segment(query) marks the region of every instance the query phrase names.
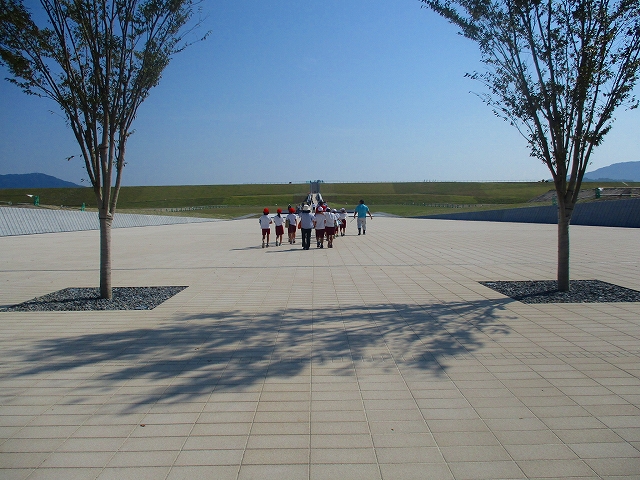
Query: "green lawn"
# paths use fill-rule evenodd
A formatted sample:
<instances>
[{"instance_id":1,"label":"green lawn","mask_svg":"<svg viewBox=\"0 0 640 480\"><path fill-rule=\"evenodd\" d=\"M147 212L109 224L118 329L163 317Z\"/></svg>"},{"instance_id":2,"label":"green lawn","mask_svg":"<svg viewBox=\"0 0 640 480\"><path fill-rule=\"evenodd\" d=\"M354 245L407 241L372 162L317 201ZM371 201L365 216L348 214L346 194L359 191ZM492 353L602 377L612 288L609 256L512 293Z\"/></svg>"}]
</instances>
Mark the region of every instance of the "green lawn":
<instances>
[{"instance_id":1,"label":"green lawn","mask_svg":"<svg viewBox=\"0 0 640 480\"><path fill-rule=\"evenodd\" d=\"M323 197L331 206L351 209L363 198L373 212L384 212L401 216L416 216L455 212L531 206L528 201L552 189L552 183L499 182L493 183L469 182L398 182L394 183L322 183L321 190ZM263 207L268 207L274 212L279 207L301 203L308 193L309 184L244 184L240 185L122 187L118 201L118 211L124 213L145 213L226 218L234 218L251 214L260 214ZM88 210L95 210L95 198L91 188L64 188L60 189L0 189L0 204L19 204L32 202L26 194L39 195L41 206L79 208L84 202ZM621 186L620 183L585 183L582 188ZM639 182L629 186L640 186Z\"/></svg>"}]
</instances>

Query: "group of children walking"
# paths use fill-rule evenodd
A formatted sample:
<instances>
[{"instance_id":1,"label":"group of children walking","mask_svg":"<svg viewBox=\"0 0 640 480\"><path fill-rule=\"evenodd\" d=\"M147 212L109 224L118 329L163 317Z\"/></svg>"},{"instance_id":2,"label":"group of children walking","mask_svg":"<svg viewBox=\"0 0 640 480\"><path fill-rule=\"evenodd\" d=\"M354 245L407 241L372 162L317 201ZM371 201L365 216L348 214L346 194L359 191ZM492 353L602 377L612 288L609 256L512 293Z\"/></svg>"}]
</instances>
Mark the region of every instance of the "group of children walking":
<instances>
[{"instance_id":1,"label":"group of children walking","mask_svg":"<svg viewBox=\"0 0 640 480\"><path fill-rule=\"evenodd\" d=\"M265 208L259 221L262 232L262 248L269 247L270 237L270 224L275 224L275 247L282 244L285 227L288 233L288 242L295 245L297 229L301 231L303 249L310 250L311 231L315 230L317 248L324 248L324 242L326 238L328 248L333 248L333 243L336 236L344 236L346 232L347 218L347 212L345 208L331 210L327 204L315 206L315 213L310 205L304 204L298 213L290 205L287 216L282 216L282 211L279 207L275 216L269 216L269 209Z\"/></svg>"}]
</instances>

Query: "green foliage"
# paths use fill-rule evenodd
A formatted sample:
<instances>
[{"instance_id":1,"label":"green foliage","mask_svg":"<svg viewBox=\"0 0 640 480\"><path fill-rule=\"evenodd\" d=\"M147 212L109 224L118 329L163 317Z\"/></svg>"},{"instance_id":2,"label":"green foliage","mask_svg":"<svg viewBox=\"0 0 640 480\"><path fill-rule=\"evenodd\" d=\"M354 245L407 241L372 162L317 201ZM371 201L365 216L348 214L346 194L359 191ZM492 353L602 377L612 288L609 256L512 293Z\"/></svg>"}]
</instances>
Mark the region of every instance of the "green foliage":
<instances>
[{"instance_id":1,"label":"green foliage","mask_svg":"<svg viewBox=\"0 0 640 480\"><path fill-rule=\"evenodd\" d=\"M187 26L194 12L193 0L40 0L41 16L47 20L38 25L21 0L0 0L0 64L7 67L12 76L8 80L21 88L25 93L50 98L59 105L81 149L86 168L98 203L106 216L111 216L115 210L122 171L125 164L126 143L139 107L159 81L172 56L187 46L186 36L193 29Z\"/></svg>"},{"instance_id":2,"label":"green foliage","mask_svg":"<svg viewBox=\"0 0 640 480\"><path fill-rule=\"evenodd\" d=\"M13 205L28 204L32 203L26 194L32 194L39 195L41 199L41 205L79 207L84 203L88 207L96 208L96 203L95 196L91 188L48 188L44 189L0 189L0 204L5 204L10 203Z\"/></svg>"},{"instance_id":3,"label":"green foliage","mask_svg":"<svg viewBox=\"0 0 640 480\"><path fill-rule=\"evenodd\" d=\"M420 208L431 208L440 211L445 204L487 206L491 209L501 205L512 206L525 203L533 198L549 191L551 184L518 182L508 183L440 182L408 182L404 183L367 183L339 184L323 183L321 190L324 198L331 204L353 208L362 197L369 206L379 210L383 207L393 206L410 211ZM120 209L154 209L214 206L212 213L220 212L220 206L229 206L232 210L238 206L250 207L241 214L253 212L257 208L283 206L300 203L306 198L308 185L304 184L249 184L243 185L177 186L122 187L119 202ZM95 198L91 188L50 188L46 189L0 189L0 202L10 202L15 205L32 203L26 194L38 194L42 205L65 206L76 208L85 203L88 208L96 208ZM598 182L598 187L620 186L620 182L610 183ZM425 207L436 203L438 207Z\"/></svg>"},{"instance_id":4,"label":"green foliage","mask_svg":"<svg viewBox=\"0 0 640 480\"><path fill-rule=\"evenodd\" d=\"M361 197L369 204L443 203L460 203L465 204L488 203L522 203L549 190L549 184L540 183L506 182L399 182L395 183L383 183L323 184L322 189L323 198L340 203L357 204Z\"/></svg>"},{"instance_id":5,"label":"green foliage","mask_svg":"<svg viewBox=\"0 0 640 480\"><path fill-rule=\"evenodd\" d=\"M139 107L159 81L172 56L187 47L186 36L193 30L187 26L194 12L194 0L40 0L41 16L47 20L38 26L21 0L0 0L0 64L7 67L12 76L9 80L29 94L50 98L59 105L79 145L99 211L101 239L100 248L100 288L102 298L111 298L111 265L110 230L117 203L125 160L126 144Z\"/></svg>"},{"instance_id":6,"label":"green foliage","mask_svg":"<svg viewBox=\"0 0 640 480\"><path fill-rule=\"evenodd\" d=\"M624 104L634 109L638 104L633 94L640 67L640 2L635 0L465 0L422 0L427 5L461 29L461 34L478 43L486 70L468 75L484 84L488 91L480 95L497 116L511 123L526 138L532 155L545 163L552 174L561 203L567 205L568 216L577 200L582 179L594 147L599 146L612 127L614 110Z\"/></svg>"},{"instance_id":7,"label":"green foliage","mask_svg":"<svg viewBox=\"0 0 640 480\"><path fill-rule=\"evenodd\" d=\"M480 95L496 115L514 125L527 141L531 154L546 164L553 178L558 200L558 288L563 292L569 290L569 224L580 191L582 180L594 148L600 145L613 124L615 110L626 103L631 109L639 106L633 94L640 67L640 2L636 0L477 0L421 0L427 5L461 29L462 34L478 43L486 70L468 75L486 86L488 91Z\"/></svg>"},{"instance_id":8,"label":"green foliage","mask_svg":"<svg viewBox=\"0 0 640 480\"><path fill-rule=\"evenodd\" d=\"M251 184L247 185L178 186L121 187L119 202L119 209L171 208L215 205L238 205L267 206L300 203L306 198L308 186L303 184L270 185ZM47 189L0 189L0 202L9 202L13 204L28 203L27 194L39 194L43 205L78 207L83 203L92 208L96 208L96 202L91 188L51 188Z\"/></svg>"}]
</instances>

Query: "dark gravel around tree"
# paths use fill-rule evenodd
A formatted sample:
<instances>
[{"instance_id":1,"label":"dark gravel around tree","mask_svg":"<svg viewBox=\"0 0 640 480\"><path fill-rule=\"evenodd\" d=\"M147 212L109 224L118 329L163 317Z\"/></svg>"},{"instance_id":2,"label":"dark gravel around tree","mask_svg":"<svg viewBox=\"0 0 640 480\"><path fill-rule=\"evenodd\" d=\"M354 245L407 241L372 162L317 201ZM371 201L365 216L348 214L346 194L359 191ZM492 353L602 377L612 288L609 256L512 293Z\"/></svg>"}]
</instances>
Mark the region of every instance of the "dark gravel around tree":
<instances>
[{"instance_id":1,"label":"dark gravel around tree","mask_svg":"<svg viewBox=\"0 0 640 480\"><path fill-rule=\"evenodd\" d=\"M17 305L0 308L0 312L33 311L85 311L108 310L151 310L173 296L185 289L187 286L156 286L154 287L113 287L111 300L101 299L99 288L68 288L27 301Z\"/></svg>"},{"instance_id":2,"label":"dark gravel around tree","mask_svg":"<svg viewBox=\"0 0 640 480\"><path fill-rule=\"evenodd\" d=\"M620 286L597 280L572 280L570 284L570 292L558 292L557 287L557 281L491 281L479 283L522 303L532 304L553 303L599 303L622 302L640 302L640 292Z\"/></svg>"}]
</instances>

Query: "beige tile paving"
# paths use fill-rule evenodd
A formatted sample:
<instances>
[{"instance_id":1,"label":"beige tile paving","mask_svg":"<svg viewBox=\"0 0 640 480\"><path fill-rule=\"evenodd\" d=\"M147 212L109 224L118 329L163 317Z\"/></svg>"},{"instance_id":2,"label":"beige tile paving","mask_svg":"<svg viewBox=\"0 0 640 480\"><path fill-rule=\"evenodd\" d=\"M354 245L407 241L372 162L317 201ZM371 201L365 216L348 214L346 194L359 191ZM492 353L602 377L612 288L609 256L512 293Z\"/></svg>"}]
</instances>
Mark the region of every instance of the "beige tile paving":
<instances>
[{"instance_id":1,"label":"beige tile paving","mask_svg":"<svg viewBox=\"0 0 640 480\"><path fill-rule=\"evenodd\" d=\"M190 287L152 311L0 313L0 478L78 478L357 479L638 478L640 466L640 304L585 304L523 305L478 284L483 280L554 279L556 227L541 225L375 218L366 237L353 235L337 239L334 249L302 251L298 244L262 249L255 220L114 230L113 277L116 286L183 285ZM97 285L98 232L75 232L0 238L0 305L13 304L66 287ZM600 279L640 290L640 230L573 226L571 230L573 279Z\"/></svg>"}]
</instances>

